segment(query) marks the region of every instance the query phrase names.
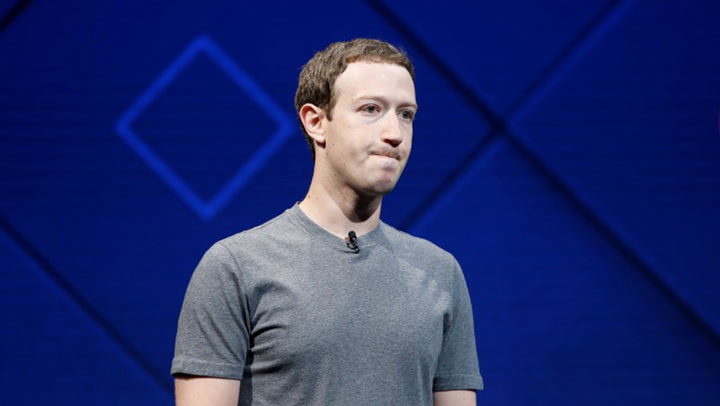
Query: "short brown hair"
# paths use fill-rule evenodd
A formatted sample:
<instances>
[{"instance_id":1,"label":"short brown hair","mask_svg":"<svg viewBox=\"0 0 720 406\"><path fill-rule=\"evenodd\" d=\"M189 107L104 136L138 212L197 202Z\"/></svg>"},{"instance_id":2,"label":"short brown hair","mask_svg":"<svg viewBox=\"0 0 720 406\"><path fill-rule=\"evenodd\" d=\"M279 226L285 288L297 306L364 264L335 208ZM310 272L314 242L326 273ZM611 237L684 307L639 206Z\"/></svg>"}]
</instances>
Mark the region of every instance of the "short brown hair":
<instances>
[{"instance_id":1,"label":"short brown hair","mask_svg":"<svg viewBox=\"0 0 720 406\"><path fill-rule=\"evenodd\" d=\"M374 39L358 38L350 41L333 43L323 50L317 53L304 66L300 74L298 86L295 97L295 105L298 116L303 105L310 103L324 110L329 120L332 119L331 113L335 103L334 85L338 76L344 72L350 63L359 61L395 64L406 68L414 81L414 68L409 58L405 52L386 42ZM313 140L307 133L301 121L301 127L308 143L314 160L315 152Z\"/></svg>"}]
</instances>

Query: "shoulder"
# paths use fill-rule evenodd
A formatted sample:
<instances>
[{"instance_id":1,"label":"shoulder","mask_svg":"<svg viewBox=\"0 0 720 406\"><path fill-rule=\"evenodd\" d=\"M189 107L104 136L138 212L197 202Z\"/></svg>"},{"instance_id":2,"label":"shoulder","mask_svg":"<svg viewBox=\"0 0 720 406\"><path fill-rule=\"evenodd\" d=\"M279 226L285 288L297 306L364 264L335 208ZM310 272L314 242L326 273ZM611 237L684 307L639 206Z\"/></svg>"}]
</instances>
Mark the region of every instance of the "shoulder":
<instances>
[{"instance_id":1,"label":"shoulder","mask_svg":"<svg viewBox=\"0 0 720 406\"><path fill-rule=\"evenodd\" d=\"M426 239L414 236L406 232L397 229L385 223L380 223L383 228L383 232L389 243L393 248L394 253L400 258L412 263L420 262L426 265L436 265L446 269L449 268L460 268L455 258L452 254L430 241Z\"/></svg>"},{"instance_id":2,"label":"shoulder","mask_svg":"<svg viewBox=\"0 0 720 406\"><path fill-rule=\"evenodd\" d=\"M277 243L289 237L293 232L290 226L290 221L287 211L255 227L242 231L218 241L213 246L211 250L223 249L232 253L241 251L252 250L270 244Z\"/></svg>"},{"instance_id":3,"label":"shoulder","mask_svg":"<svg viewBox=\"0 0 720 406\"><path fill-rule=\"evenodd\" d=\"M200 266L222 267L232 271L239 269L258 262L262 262L264 256L268 256L268 253L276 252L291 240L296 237L285 212L274 218L264 223L222 239L214 243L205 253L201 261Z\"/></svg>"}]
</instances>

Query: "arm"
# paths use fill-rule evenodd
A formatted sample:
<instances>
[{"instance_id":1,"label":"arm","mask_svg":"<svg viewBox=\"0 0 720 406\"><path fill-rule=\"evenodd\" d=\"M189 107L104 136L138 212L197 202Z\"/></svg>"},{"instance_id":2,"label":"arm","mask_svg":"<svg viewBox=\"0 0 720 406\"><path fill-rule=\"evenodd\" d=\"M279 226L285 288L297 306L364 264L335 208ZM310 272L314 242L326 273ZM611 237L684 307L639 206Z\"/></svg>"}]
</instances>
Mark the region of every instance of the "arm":
<instances>
[{"instance_id":1,"label":"arm","mask_svg":"<svg viewBox=\"0 0 720 406\"><path fill-rule=\"evenodd\" d=\"M473 317L469 294L460 266L454 261L454 274L452 292L452 309L451 314L444 325L442 349L438 361L438 366L433 382L433 405L438 406L452 406L459 405L463 406L476 405L476 390L483 390L482 378L479 373L475 341Z\"/></svg>"},{"instance_id":2,"label":"arm","mask_svg":"<svg viewBox=\"0 0 720 406\"><path fill-rule=\"evenodd\" d=\"M237 406L247 350L248 336L244 295L242 286L234 259L228 249L217 243L205 254L195 270L188 286L179 319L175 350L171 371L175 379L176 404L180 406L225 405Z\"/></svg>"},{"instance_id":3,"label":"arm","mask_svg":"<svg viewBox=\"0 0 720 406\"><path fill-rule=\"evenodd\" d=\"M212 406L216 405L221 406L237 406L239 397L240 380L216 378L192 376L185 375L183 376L177 376L175 380L176 394L176 406Z\"/></svg>"},{"instance_id":4,"label":"arm","mask_svg":"<svg viewBox=\"0 0 720 406\"><path fill-rule=\"evenodd\" d=\"M469 390L453 390L451 391L445 391L433 392L433 406L476 406L476 395L475 391Z\"/></svg>"}]
</instances>

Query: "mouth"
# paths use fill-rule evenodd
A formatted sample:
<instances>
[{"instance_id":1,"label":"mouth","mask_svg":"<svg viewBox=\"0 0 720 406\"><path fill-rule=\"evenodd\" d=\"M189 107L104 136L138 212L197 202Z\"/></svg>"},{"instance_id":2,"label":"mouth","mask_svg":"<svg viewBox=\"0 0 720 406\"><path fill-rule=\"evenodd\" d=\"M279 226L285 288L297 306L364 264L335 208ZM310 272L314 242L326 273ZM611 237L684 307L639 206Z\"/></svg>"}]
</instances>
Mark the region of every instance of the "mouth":
<instances>
[{"instance_id":1,"label":"mouth","mask_svg":"<svg viewBox=\"0 0 720 406\"><path fill-rule=\"evenodd\" d=\"M370 154L372 155L390 158L397 160L400 160L400 156L396 153L391 151L381 151L377 152L374 152Z\"/></svg>"}]
</instances>

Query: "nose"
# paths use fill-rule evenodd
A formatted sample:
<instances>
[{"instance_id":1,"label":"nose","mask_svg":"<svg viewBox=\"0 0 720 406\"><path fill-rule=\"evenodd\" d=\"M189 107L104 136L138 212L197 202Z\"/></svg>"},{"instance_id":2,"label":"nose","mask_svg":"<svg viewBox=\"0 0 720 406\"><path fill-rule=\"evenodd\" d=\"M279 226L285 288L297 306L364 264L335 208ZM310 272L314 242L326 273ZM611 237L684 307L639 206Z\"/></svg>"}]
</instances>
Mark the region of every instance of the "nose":
<instances>
[{"instance_id":1,"label":"nose","mask_svg":"<svg viewBox=\"0 0 720 406\"><path fill-rule=\"evenodd\" d=\"M382 131L382 138L383 142L387 143L394 147L396 147L402 143L404 137L400 122L396 114L386 114L386 118L384 121Z\"/></svg>"}]
</instances>

